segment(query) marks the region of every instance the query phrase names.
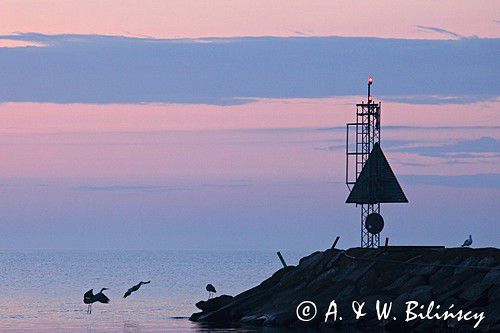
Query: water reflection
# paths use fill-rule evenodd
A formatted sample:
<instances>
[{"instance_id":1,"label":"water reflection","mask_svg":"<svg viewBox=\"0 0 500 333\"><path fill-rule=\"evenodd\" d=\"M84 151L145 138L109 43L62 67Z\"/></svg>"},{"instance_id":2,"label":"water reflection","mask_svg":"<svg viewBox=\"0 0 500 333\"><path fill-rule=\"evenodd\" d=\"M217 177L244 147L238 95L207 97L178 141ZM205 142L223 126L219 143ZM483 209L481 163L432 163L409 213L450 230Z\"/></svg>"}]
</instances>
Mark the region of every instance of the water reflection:
<instances>
[{"instance_id":1,"label":"water reflection","mask_svg":"<svg viewBox=\"0 0 500 333\"><path fill-rule=\"evenodd\" d=\"M188 316L197 311L193 304L206 297L205 285L212 280L220 289L221 294L236 294L256 285L274 273L281 266L274 252L244 251L72 251L26 250L21 251L0 251L0 287L3 295L0 299L0 332L166 332L222 332L227 331L254 332L256 329L216 328L197 325L188 321ZM111 300L109 304L95 303L91 315L86 313L87 306L83 302L83 293L91 288L99 288L108 285L107 295ZM124 300L123 293L131 284L144 279L152 279L152 284ZM286 258L292 263L307 253L286 252Z\"/></svg>"}]
</instances>

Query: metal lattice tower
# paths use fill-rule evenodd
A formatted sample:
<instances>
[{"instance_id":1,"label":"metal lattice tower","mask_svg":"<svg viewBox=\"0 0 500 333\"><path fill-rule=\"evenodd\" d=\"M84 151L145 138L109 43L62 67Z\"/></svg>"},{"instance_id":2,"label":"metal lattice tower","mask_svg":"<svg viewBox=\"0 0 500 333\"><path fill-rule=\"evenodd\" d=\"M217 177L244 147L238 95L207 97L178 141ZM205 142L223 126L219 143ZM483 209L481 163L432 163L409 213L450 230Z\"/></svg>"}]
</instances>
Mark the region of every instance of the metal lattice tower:
<instances>
[{"instance_id":1,"label":"metal lattice tower","mask_svg":"<svg viewBox=\"0 0 500 333\"><path fill-rule=\"evenodd\" d=\"M370 89L373 81L369 76L368 83L368 101L356 104L356 123L347 123L346 144L346 183L350 191L356 182L375 144L380 142L380 124L381 102L377 104L373 102ZM380 203L370 203L368 204L359 204L361 207L361 247L366 248L377 248L380 244L380 233L376 234L370 234L363 224L370 213L380 213ZM355 180L349 179L349 162L350 158L355 159ZM349 147L349 135L354 127L355 133L355 147Z\"/></svg>"}]
</instances>

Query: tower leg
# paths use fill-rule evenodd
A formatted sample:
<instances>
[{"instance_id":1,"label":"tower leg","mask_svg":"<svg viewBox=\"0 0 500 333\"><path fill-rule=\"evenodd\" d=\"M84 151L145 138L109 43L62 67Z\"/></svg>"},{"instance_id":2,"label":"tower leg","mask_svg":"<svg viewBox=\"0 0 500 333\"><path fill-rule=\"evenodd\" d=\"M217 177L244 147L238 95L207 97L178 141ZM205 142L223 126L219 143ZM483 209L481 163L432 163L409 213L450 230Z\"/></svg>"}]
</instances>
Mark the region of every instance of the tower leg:
<instances>
[{"instance_id":1,"label":"tower leg","mask_svg":"<svg viewBox=\"0 0 500 333\"><path fill-rule=\"evenodd\" d=\"M361 248L378 248L380 245L380 234L373 234L369 233L365 226L365 221L369 214L374 213L380 213L380 204L362 204L361 207Z\"/></svg>"}]
</instances>

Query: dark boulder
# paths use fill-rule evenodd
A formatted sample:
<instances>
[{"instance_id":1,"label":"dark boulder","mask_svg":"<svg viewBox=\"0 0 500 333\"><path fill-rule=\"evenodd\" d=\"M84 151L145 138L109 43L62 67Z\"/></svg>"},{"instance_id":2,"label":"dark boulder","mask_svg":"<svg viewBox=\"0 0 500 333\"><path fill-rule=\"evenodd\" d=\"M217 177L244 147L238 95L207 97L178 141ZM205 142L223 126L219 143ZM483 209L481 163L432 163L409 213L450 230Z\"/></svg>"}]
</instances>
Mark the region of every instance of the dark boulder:
<instances>
[{"instance_id":1,"label":"dark boulder","mask_svg":"<svg viewBox=\"0 0 500 333\"><path fill-rule=\"evenodd\" d=\"M195 304L196 307L203 311L201 312L192 314L190 318L191 321L199 321L201 317L209 313L212 313L218 310L231 303L234 297L229 295L223 295L204 301L200 301Z\"/></svg>"},{"instance_id":2,"label":"dark boulder","mask_svg":"<svg viewBox=\"0 0 500 333\"><path fill-rule=\"evenodd\" d=\"M208 311L206 312L215 311L228 304L232 301L234 297L229 295L222 295L217 297L209 299L210 300L205 301L201 301L195 304L196 307L203 311Z\"/></svg>"}]
</instances>

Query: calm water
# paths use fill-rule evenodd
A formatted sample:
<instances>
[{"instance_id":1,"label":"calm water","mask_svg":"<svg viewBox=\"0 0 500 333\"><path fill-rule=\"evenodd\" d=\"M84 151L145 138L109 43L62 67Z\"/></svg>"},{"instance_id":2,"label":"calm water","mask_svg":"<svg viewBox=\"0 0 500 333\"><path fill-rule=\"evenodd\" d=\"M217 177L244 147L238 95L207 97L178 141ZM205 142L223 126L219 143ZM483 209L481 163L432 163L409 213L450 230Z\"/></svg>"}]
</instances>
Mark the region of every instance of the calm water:
<instances>
[{"instance_id":1,"label":"calm water","mask_svg":"<svg viewBox=\"0 0 500 333\"><path fill-rule=\"evenodd\" d=\"M213 283L220 294L236 294L256 285L280 268L279 260L274 251L85 251L28 250L24 251L0 251L0 331L5 332L69 332L135 332L168 331L177 332L210 331L188 321L187 317L198 309L193 306L197 301L207 298L208 294L204 288L207 283ZM111 300L110 304L94 304L92 316L86 314L86 306L83 302L83 293L92 288L96 292L103 287L111 288L106 293ZM127 299L122 298L124 291L141 280L151 280L150 284L143 287ZM282 251L289 264L296 264L299 258L309 253L303 252Z\"/></svg>"}]
</instances>

